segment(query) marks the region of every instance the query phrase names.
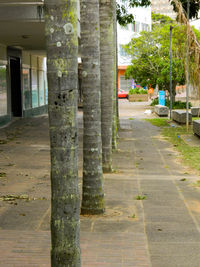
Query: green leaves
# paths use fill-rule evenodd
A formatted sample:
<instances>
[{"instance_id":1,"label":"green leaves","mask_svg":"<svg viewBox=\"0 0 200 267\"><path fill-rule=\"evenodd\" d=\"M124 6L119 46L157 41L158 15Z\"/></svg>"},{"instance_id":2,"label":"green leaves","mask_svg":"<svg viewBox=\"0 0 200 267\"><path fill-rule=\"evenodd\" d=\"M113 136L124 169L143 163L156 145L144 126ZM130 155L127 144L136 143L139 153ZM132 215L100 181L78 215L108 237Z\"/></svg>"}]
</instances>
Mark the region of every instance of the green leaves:
<instances>
[{"instance_id":1,"label":"green leaves","mask_svg":"<svg viewBox=\"0 0 200 267\"><path fill-rule=\"evenodd\" d=\"M132 56L132 65L127 68L126 75L127 78L133 77L137 83L139 83L143 86L150 85L154 88L158 84L159 88L164 90L169 89L170 73L170 59L169 55L170 43L170 24L159 24L154 26L152 32L141 32L141 36L137 38L133 38L129 44L124 47L125 51ZM173 44L172 49L173 59L172 63L173 69L173 74L172 78L174 87L178 83L182 84L185 82L184 65L185 54L180 54L185 46L185 27L174 24L173 33Z\"/></svg>"},{"instance_id":2,"label":"green leaves","mask_svg":"<svg viewBox=\"0 0 200 267\"><path fill-rule=\"evenodd\" d=\"M130 23L133 23L134 19L134 16L130 13L127 11L131 8L141 6L146 7L150 5L151 3L151 1L149 0L122 0L117 3L117 19L118 23L122 26L124 26Z\"/></svg>"},{"instance_id":3,"label":"green leaves","mask_svg":"<svg viewBox=\"0 0 200 267\"><path fill-rule=\"evenodd\" d=\"M199 0L191 0L189 1L190 3L190 13L189 17L190 19L194 18L198 18L198 12L200 8L200 5ZM186 13L187 11L187 0L179 0L179 3L180 1L182 5L184 10L185 10ZM174 1L171 1L171 3L175 12L177 12L176 7Z\"/></svg>"}]
</instances>

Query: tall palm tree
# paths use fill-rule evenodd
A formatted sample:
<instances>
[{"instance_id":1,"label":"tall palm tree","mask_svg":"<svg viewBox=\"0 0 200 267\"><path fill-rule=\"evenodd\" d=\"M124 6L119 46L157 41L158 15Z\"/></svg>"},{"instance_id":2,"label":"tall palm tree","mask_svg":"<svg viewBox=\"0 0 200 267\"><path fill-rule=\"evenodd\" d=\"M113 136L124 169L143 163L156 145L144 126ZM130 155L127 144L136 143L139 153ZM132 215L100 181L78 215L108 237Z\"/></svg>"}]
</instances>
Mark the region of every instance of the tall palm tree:
<instances>
[{"instance_id":1,"label":"tall palm tree","mask_svg":"<svg viewBox=\"0 0 200 267\"><path fill-rule=\"evenodd\" d=\"M101 107L100 102L101 98L100 85L100 47L99 38L100 34L99 27L99 0L81 0L81 47L82 69L82 79L83 101L83 119L84 123L83 146L83 187L81 213L84 214L99 214L104 212L104 197L103 184L102 161L102 152L101 129Z\"/></svg>"},{"instance_id":2,"label":"tall palm tree","mask_svg":"<svg viewBox=\"0 0 200 267\"><path fill-rule=\"evenodd\" d=\"M116 4L116 0L114 0L113 11L114 12L113 17L114 31L113 38L113 42L114 60L114 75L113 94L113 126L112 145L112 149L115 150L117 149L117 143L119 124L119 115L118 96L118 67L117 44L117 23Z\"/></svg>"},{"instance_id":3,"label":"tall palm tree","mask_svg":"<svg viewBox=\"0 0 200 267\"><path fill-rule=\"evenodd\" d=\"M102 151L103 169L106 173L112 171L112 145L113 123L113 109L114 107L113 102L113 98L116 99L113 92L114 84L116 87L116 77L115 56L116 58L115 49L115 45L114 41L115 33L114 17L116 17L115 8L116 5L115 0L107 0L109 1L100 0L100 44L101 66L101 91L102 95L101 102L101 108L102 112L101 116L102 126Z\"/></svg>"},{"instance_id":4,"label":"tall palm tree","mask_svg":"<svg viewBox=\"0 0 200 267\"><path fill-rule=\"evenodd\" d=\"M80 199L78 187L78 181L77 152L78 148L77 131L77 72L78 68L77 63L78 50L77 27L77 1L60 1L45 0L45 26L47 50L47 57L48 83L49 93L48 97L49 101L49 120L51 153L51 184L52 192L51 201L52 205L51 216L51 238L52 242L51 257L51 266L81 266L80 259L80 243L79 239L80 229Z\"/></svg>"}]
</instances>

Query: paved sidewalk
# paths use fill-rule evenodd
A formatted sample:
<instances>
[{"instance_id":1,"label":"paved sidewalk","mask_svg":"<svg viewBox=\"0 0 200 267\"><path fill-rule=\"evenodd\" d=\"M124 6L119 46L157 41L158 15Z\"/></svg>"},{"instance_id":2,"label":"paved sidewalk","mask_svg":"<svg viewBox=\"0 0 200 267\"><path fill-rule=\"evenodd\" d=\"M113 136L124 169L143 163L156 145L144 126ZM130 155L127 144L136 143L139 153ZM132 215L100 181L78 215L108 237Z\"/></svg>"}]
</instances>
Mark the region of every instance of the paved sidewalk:
<instances>
[{"instance_id":1,"label":"paved sidewalk","mask_svg":"<svg viewBox=\"0 0 200 267\"><path fill-rule=\"evenodd\" d=\"M152 267L200 267L200 198L199 191L190 186L188 182L180 182L181 178L185 177L184 170L176 160L177 156L170 144L160 138L159 129L142 120L145 116L144 111L150 107L141 105L135 105L123 99L120 103L121 129L119 133L120 137L118 148L113 157L113 165L116 171L111 174L105 174L104 186L106 195L106 213L102 216L81 216L81 233L82 267L89 267L102 266L109 267ZM50 250L50 234L49 229L50 207L50 199L48 121L47 116L42 116L37 118L18 120L9 126L0 130L0 197L11 194L21 198L8 201L0 201L0 266L4 267L11 266L24 267L29 266L50 266L49 254ZM81 139L82 129L80 112L79 116L80 124L80 141L79 174L81 178L82 146ZM200 179L192 175L187 175L187 180ZM145 196L145 200L135 200L139 196ZM152 113L149 117L154 117Z\"/></svg>"}]
</instances>

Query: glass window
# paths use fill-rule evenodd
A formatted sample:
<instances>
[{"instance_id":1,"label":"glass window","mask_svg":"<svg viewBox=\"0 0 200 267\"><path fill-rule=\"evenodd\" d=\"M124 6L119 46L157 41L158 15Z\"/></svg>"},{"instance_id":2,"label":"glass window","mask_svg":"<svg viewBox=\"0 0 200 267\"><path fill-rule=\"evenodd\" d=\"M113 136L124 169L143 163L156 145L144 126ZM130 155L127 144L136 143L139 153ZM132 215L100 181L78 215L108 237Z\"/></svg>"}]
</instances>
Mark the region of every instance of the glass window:
<instances>
[{"instance_id":1,"label":"glass window","mask_svg":"<svg viewBox=\"0 0 200 267\"><path fill-rule=\"evenodd\" d=\"M33 108L38 107L39 104L38 101L39 103L38 98L38 89L37 74L37 70L32 70L32 106Z\"/></svg>"},{"instance_id":2,"label":"glass window","mask_svg":"<svg viewBox=\"0 0 200 267\"><path fill-rule=\"evenodd\" d=\"M31 98L30 81L30 74L29 69L22 69L23 81L23 106L24 110L32 108L31 107Z\"/></svg>"},{"instance_id":3,"label":"glass window","mask_svg":"<svg viewBox=\"0 0 200 267\"><path fill-rule=\"evenodd\" d=\"M120 89L127 91L129 91L130 88L131 90L132 80L133 79L125 79L125 76L120 76L120 81L119 79L120 85Z\"/></svg>"},{"instance_id":4,"label":"glass window","mask_svg":"<svg viewBox=\"0 0 200 267\"><path fill-rule=\"evenodd\" d=\"M39 98L40 106L44 105L45 103L45 99L44 84L44 75L43 71L39 71L38 74L39 72Z\"/></svg>"},{"instance_id":5,"label":"glass window","mask_svg":"<svg viewBox=\"0 0 200 267\"><path fill-rule=\"evenodd\" d=\"M145 23L142 23L142 31L149 31L149 25Z\"/></svg>"},{"instance_id":6,"label":"glass window","mask_svg":"<svg viewBox=\"0 0 200 267\"><path fill-rule=\"evenodd\" d=\"M122 46L121 44L119 47L119 50L120 56L125 56L126 58L127 54L123 47Z\"/></svg>"},{"instance_id":7,"label":"glass window","mask_svg":"<svg viewBox=\"0 0 200 267\"><path fill-rule=\"evenodd\" d=\"M45 97L45 104L49 103L48 102L48 87L47 78L47 74L45 70L44 75L44 83Z\"/></svg>"},{"instance_id":8,"label":"glass window","mask_svg":"<svg viewBox=\"0 0 200 267\"><path fill-rule=\"evenodd\" d=\"M132 25L132 29L134 33L135 31L137 34L140 30L140 22L134 21Z\"/></svg>"},{"instance_id":9,"label":"glass window","mask_svg":"<svg viewBox=\"0 0 200 267\"><path fill-rule=\"evenodd\" d=\"M127 24L123 26L121 26L122 31L123 30L128 30L129 29L129 25Z\"/></svg>"},{"instance_id":10,"label":"glass window","mask_svg":"<svg viewBox=\"0 0 200 267\"><path fill-rule=\"evenodd\" d=\"M0 65L0 116L7 115L7 89L6 72L6 65Z\"/></svg>"}]
</instances>

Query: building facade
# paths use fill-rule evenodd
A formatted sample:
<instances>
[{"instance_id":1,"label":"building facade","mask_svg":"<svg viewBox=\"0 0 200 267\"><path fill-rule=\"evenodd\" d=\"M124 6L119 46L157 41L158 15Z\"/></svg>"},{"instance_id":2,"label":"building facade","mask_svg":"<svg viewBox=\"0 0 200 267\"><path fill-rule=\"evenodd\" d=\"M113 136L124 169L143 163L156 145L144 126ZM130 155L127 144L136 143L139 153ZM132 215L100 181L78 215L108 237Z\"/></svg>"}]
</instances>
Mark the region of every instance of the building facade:
<instances>
[{"instance_id":1,"label":"building facade","mask_svg":"<svg viewBox=\"0 0 200 267\"><path fill-rule=\"evenodd\" d=\"M23 117L40 114L47 111L47 85L46 62L44 26L43 9L43 1L15 1L9 0L5 1L1 0L0 3L0 124L7 123L13 117Z\"/></svg>"},{"instance_id":2,"label":"building facade","mask_svg":"<svg viewBox=\"0 0 200 267\"><path fill-rule=\"evenodd\" d=\"M145 7L136 7L138 8L134 8L130 9L130 13L132 13L134 17L134 23L130 24L126 25L128 26L123 27L118 24L117 28L118 44L118 89L121 89L127 91L132 87L133 87L133 80L126 80L125 77L125 73L127 66L131 64L131 57L127 55L123 48L123 45L128 44L131 40L132 38L137 37L139 36L141 31L150 31L151 29L151 7L143 8Z\"/></svg>"},{"instance_id":3,"label":"building facade","mask_svg":"<svg viewBox=\"0 0 200 267\"><path fill-rule=\"evenodd\" d=\"M171 17L173 19L177 18L176 17L176 13L173 10L173 8L169 1L170 0L152 0L151 3L152 8L152 12L157 13L158 13Z\"/></svg>"},{"instance_id":4,"label":"building facade","mask_svg":"<svg viewBox=\"0 0 200 267\"><path fill-rule=\"evenodd\" d=\"M44 12L43 8L44 4L44 0L0 0L0 125L7 123L14 117L26 117L41 114L47 112L47 100L48 96L47 89L46 51ZM78 5L78 33L80 38L80 17L79 2Z\"/></svg>"}]
</instances>

